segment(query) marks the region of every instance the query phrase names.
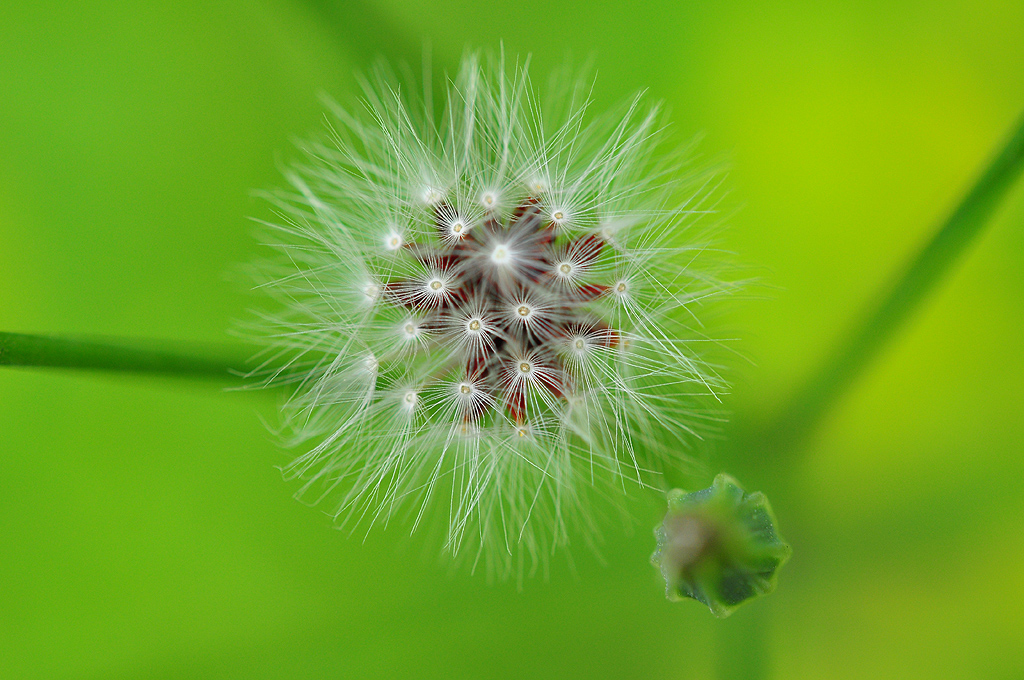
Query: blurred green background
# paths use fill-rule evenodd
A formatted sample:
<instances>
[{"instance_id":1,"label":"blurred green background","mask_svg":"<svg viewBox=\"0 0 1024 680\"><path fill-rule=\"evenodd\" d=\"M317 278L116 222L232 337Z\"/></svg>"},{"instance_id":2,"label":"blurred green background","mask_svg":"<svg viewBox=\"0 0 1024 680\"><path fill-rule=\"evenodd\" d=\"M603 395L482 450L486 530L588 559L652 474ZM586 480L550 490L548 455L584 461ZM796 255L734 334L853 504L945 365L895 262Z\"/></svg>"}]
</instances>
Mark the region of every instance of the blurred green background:
<instances>
[{"instance_id":1,"label":"blurred green background","mask_svg":"<svg viewBox=\"0 0 1024 680\"><path fill-rule=\"evenodd\" d=\"M551 677L707 678L751 626L764 629L772 678L1021 678L1024 672L1024 188L1018 185L981 238L779 477L733 469L739 479L767 492L795 553L775 594L720 622L695 603L668 604L648 559L662 503L653 497L635 502L636 527L608 526L602 562L580 548L571 567L557 557L547 578L497 584L445 565L432 538L406 535L400 526L354 538L333 530L326 515L296 503L274 467L288 459L261 422L273 418L274 399L181 382L24 370L0 371L0 678ZM399 39L430 40L439 64L469 45L533 54L535 77L573 56L595 58L597 110L643 88L668 104L681 140L703 132L702 155L731 163L728 204L739 207L722 239L769 284L763 299L736 302L724 320L748 362L736 362L728 405L738 419L776 409L953 206L1024 106L1024 2L982 2L572 2L446 0L429 4L378 0L354 15L343 3L286 0L147 3L7 0L0 11L0 330L220 341L252 302L237 269L257 252L248 217L270 214L250 190L280 185L279 167L297 155L292 141L323 129L320 92L348 102L369 48L394 54Z\"/></svg>"}]
</instances>

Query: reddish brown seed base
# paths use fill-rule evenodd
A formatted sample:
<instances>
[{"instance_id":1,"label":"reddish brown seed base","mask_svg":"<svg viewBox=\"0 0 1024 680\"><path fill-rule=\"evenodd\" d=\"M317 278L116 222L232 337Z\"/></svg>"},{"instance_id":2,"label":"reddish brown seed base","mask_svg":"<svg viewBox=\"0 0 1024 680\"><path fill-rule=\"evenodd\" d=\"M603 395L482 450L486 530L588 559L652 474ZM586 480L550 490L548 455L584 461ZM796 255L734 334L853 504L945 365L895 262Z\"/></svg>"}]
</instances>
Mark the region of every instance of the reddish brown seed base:
<instances>
[{"instance_id":1,"label":"reddish brown seed base","mask_svg":"<svg viewBox=\"0 0 1024 680\"><path fill-rule=\"evenodd\" d=\"M410 243L405 246L407 252L432 270L449 278L450 293L442 299L427 302L411 293L421 283L394 281L385 286L385 297L391 304L415 311L424 316L423 325L432 329L449 327L463 306L471 300L484 308L494 350L466 359L464 368L467 381L500 397L500 401L513 423L524 423L529 399L526 381L513 381L504 376L505 368L517 359L529 358L537 377L534 382L559 400L572 389L566 369L554 347L557 342L571 336L585 336L594 344L605 348L618 346L619 334L603 323L595 322L581 312L581 305L607 293L609 286L592 284L565 285L555 279L553 268L559 254L555 249L556 225L542 215L539 201L531 196L514 209L504 224L492 215L472 230L468 229L453 242L449 229L455 212L448 204L439 204L434 211L438 242L429 245ZM515 241L525 252L517 252L520 265L511 281L496 281L487 268L476 265L483 255L484 242L499 235ZM545 317L541 323L528 327L517 320L508 318L504 311L515 298L531 291L542 291L545 299ZM584 235L571 242L559 251L579 266L588 266L599 258L605 243L596 235ZM488 407L480 406L464 414L465 420L475 420L483 416Z\"/></svg>"}]
</instances>

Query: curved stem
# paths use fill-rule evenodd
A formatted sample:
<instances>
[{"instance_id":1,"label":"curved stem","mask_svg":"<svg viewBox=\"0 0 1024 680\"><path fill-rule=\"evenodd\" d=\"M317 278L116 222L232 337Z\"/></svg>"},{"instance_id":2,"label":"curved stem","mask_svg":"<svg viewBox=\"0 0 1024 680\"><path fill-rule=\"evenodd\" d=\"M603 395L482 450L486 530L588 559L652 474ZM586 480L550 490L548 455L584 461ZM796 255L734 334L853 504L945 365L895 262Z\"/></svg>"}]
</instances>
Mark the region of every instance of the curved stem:
<instances>
[{"instance_id":1,"label":"curved stem","mask_svg":"<svg viewBox=\"0 0 1024 680\"><path fill-rule=\"evenodd\" d=\"M754 443L771 447L780 456L791 456L805 437L907 320L930 292L991 221L992 214L1024 170L1024 116L1022 116L1002 147L971 189L942 226L896 279L894 283L822 364L771 424L761 432ZM773 456L771 464L778 464L778 458Z\"/></svg>"},{"instance_id":2,"label":"curved stem","mask_svg":"<svg viewBox=\"0 0 1024 680\"><path fill-rule=\"evenodd\" d=\"M0 332L0 366L42 367L76 369L198 378L240 383L247 370L240 350L232 350L227 348L191 347L172 349L166 346L143 346L138 343L129 344L122 340L76 338Z\"/></svg>"}]
</instances>

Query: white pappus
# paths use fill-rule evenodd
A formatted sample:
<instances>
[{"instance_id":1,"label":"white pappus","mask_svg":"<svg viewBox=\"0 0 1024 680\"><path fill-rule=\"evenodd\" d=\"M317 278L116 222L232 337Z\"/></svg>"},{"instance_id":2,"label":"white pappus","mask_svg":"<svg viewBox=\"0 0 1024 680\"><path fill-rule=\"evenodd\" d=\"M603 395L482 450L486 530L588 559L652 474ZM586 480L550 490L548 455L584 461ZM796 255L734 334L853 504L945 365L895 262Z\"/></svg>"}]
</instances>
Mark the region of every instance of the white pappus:
<instances>
[{"instance_id":1,"label":"white pappus","mask_svg":"<svg viewBox=\"0 0 1024 680\"><path fill-rule=\"evenodd\" d=\"M384 68L364 83L364 102L353 109L335 106L330 139L308 145L306 160L288 172L291 189L269 194L278 216L269 226L277 254L265 262L262 287L275 301L260 323L271 344L255 373L266 384L288 384L292 392L283 412L288 443L306 451L284 469L287 476L302 480L299 497L328 504L340 527L382 525L399 518L412 529L431 517L445 516L447 549L501 574L539 562L572 540L591 543L596 533L590 496L622 496L627 487L659 486L659 471L682 460L681 450L714 415L713 404L723 384L699 351L709 340L698 319L706 300L730 288L712 275L707 242L697 240L712 209L712 175L687 171L682 153L666 148L657 107L645 107L639 96L614 113L590 120L588 91L579 79L554 87L548 98L537 96L524 66L470 53L449 85L443 114L435 118L430 97L411 97Z\"/></svg>"}]
</instances>

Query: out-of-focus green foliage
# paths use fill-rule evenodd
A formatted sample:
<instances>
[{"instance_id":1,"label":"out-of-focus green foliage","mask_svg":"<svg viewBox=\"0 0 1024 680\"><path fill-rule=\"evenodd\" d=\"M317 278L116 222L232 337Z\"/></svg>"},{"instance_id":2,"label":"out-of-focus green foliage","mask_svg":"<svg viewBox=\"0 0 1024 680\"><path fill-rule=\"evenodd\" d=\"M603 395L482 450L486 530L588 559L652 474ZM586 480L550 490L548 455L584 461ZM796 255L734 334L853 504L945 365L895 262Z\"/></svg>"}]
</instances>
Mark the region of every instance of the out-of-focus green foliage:
<instances>
[{"instance_id":1,"label":"out-of-focus green foliage","mask_svg":"<svg viewBox=\"0 0 1024 680\"><path fill-rule=\"evenodd\" d=\"M722 621L667 603L645 558L654 546L648 531L664 510L654 495L635 499L636 527L607 522L602 563L583 546L519 588L448 568L429 533L408 537L402 524L366 536L334 533L326 516L294 503L274 466L287 461L261 420L274 420L275 400L148 380L6 370L0 375L0 677L655 677L707 678L715 661L715 630L754 618L770 622L767 644L776 678L1012 678L1023 665L1024 590L1016 587L1024 554L1022 483L1024 476L1024 351L1024 191L1018 186L982 239L808 442L797 468L773 477L771 460L729 471L767 494L795 551L779 591ZM667 102L680 140L704 132L700 153L732 163L723 246L757 269L763 283L708 326L738 352L726 405L739 418L772 413L955 203L1024 105L1024 6L1019 2L822 2L476 3L450 0L428 5L386 1L373 6L408 34L428 37L437 54L459 54L465 44L533 54L533 73L593 56L595 110L617 103L640 87ZM0 331L93 334L219 342L251 303L240 268L257 250L247 216L272 217L250 190L281 185L279 166L295 155L291 141L323 130L321 91L347 102L356 95L351 66L366 55L349 53L312 7L295 2L55 3L13 1L0 12Z\"/></svg>"}]
</instances>

